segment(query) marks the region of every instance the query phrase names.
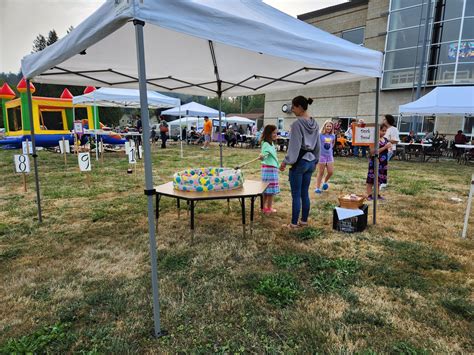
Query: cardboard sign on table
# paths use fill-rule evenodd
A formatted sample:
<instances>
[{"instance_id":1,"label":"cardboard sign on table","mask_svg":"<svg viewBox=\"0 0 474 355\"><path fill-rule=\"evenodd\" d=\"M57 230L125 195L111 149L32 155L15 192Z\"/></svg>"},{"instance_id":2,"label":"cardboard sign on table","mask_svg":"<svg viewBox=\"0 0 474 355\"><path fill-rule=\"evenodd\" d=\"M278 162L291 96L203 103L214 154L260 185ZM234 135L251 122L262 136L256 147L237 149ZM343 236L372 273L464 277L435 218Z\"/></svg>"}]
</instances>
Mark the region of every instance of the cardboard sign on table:
<instances>
[{"instance_id":1,"label":"cardboard sign on table","mask_svg":"<svg viewBox=\"0 0 474 355\"><path fill-rule=\"evenodd\" d=\"M352 146L373 146L373 142L375 141L375 124L352 124Z\"/></svg>"}]
</instances>

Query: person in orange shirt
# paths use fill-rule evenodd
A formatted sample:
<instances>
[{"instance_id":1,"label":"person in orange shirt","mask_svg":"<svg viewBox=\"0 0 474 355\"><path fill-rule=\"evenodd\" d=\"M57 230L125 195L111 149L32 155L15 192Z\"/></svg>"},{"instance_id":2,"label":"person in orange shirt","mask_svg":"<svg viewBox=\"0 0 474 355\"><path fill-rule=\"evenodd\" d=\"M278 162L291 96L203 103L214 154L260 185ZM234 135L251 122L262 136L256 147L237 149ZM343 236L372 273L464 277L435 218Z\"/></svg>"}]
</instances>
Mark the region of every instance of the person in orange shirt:
<instances>
[{"instance_id":1,"label":"person in orange shirt","mask_svg":"<svg viewBox=\"0 0 474 355\"><path fill-rule=\"evenodd\" d=\"M204 119L204 124L203 128L202 133L204 136L204 143L201 149L209 149L209 145L211 141L212 127L212 123L209 119L209 117L205 116Z\"/></svg>"}]
</instances>

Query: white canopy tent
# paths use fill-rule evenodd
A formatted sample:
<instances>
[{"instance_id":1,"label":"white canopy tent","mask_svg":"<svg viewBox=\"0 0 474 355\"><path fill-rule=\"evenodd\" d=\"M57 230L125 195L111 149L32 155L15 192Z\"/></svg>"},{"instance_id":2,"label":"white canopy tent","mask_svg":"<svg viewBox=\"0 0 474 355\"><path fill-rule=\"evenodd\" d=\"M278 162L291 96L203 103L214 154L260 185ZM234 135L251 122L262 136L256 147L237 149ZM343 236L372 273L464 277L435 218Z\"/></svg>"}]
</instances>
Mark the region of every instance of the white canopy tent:
<instances>
[{"instance_id":1,"label":"white canopy tent","mask_svg":"<svg viewBox=\"0 0 474 355\"><path fill-rule=\"evenodd\" d=\"M179 116L179 115L188 116L201 116L199 117L207 116L211 118L219 117L219 111L201 104L194 102L190 102L190 103L182 105L180 111L178 107L167 110L161 112L162 115ZM220 114L225 115L223 112Z\"/></svg>"},{"instance_id":2,"label":"white canopy tent","mask_svg":"<svg viewBox=\"0 0 474 355\"><path fill-rule=\"evenodd\" d=\"M400 115L421 115L419 116L427 115L466 116L474 114L474 86L462 86L458 87L438 87L433 90L424 96L415 101L399 106L399 111Z\"/></svg>"},{"instance_id":3,"label":"white canopy tent","mask_svg":"<svg viewBox=\"0 0 474 355\"><path fill-rule=\"evenodd\" d=\"M136 89L127 89L117 88L103 87L83 95L73 97L73 105L77 105L79 104L98 107L115 107L140 108L140 92ZM148 89L147 95L148 99L148 107L155 108L166 108L178 106L178 111L181 103L180 99L167 96ZM96 149L96 160L98 160L98 149ZM183 147L181 143L181 155L183 155ZM96 138L97 141L97 132L101 130L95 130Z\"/></svg>"},{"instance_id":4,"label":"white canopy tent","mask_svg":"<svg viewBox=\"0 0 474 355\"><path fill-rule=\"evenodd\" d=\"M140 94L138 89L127 89L103 87L86 94L73 97L73 105L79 105L77 104L107 107L121 107L140 108ZM171 97L152 91L147 91L148 101L148 107L153 108L166 108L180 106L180 99Z\"/></svg>"},{"instance_id":5,"label":"white canopy tent","mask_svg":"<svg viewBox=\"0 0 474 355\"><path fill-rule=\"evenodd\" d=\"M378 96L382 65L382 53L359 46L327 33L277 10L261 1L222 0L197 0L181 1L159 0L109 0L66 36L42 51L23 57L22 71L27 80L28 94L30 79L43 83L127 87L140 88L142 122L146 127L149 123L147 88L198 95L235 96L294 89L321 84L337 83L371 77L377 78L375 118L378 119ZM155 336L161 335L153 197L154 192L148 129L144 131L145 191L147 196L149 237L151 259ZM33 127L32 135L39 219L41 222L41 210ZM378 147L378 131L374 146ZM32 106L30 101L30 119Z\"/></svg>"}]
</instances>

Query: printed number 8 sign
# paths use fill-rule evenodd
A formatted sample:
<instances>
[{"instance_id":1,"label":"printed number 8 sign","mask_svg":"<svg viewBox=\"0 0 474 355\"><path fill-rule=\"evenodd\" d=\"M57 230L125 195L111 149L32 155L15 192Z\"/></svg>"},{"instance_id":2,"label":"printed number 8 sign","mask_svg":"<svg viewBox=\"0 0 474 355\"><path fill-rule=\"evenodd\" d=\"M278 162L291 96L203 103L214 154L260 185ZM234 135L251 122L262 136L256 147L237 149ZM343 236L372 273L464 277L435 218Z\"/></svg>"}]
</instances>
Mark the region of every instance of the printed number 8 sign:
<instances>
[{"instance_id":1,"label":"printed number 8 sign","mask_svg":"<svg viewBox=\"0 0 474 355\"><path fill-rule=\"evenodd\" d=\"M17 173L29 173L30 171L29 157L26 155L14 155L14 157L15 169Z\"/></svg>"},{"instance_id":2,"label":"printed number 8 sign","mask_svg":"<svg viewBox=\"0 0 474 355\"><path fill-rule=\"evenodd\" d=\"M86 152L87 153L79 153L78 155L78 159L80 171L91 171L91 164L90 157L90 153Z\"/></svg>"}]
</instances>

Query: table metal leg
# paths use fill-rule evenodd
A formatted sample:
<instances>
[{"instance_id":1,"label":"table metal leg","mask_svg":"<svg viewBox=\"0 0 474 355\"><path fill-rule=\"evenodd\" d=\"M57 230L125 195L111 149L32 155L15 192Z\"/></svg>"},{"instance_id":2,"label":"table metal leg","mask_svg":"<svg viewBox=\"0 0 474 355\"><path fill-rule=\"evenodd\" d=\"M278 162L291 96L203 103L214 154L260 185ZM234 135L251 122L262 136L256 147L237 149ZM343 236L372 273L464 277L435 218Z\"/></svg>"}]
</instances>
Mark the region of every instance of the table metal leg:
<instances>
[{"instance_id":1,"label":"table metal leg","mask_svg":"<svg viewBox=\"0 0 474 355\"><path fill-rule=\"evenodd\" d=\"M255 198L257 197L253 196L251 198L250 221L250 235L253 235L253 230L254 212Z\"/></svg>"},{"instance_id":2,"label":"table metal leg","mask_svg":"<svg viewBox=\"0 0 474 355\"><path fill-rule=\"evenodd\" d=\"M263 194L260 194L260 209L263 210Z\"/></svg>"},{"instance_id":3,"label":"table metal leg","mask_svg":"<svg viewBox=\"0 0 474 355\"><path fill-rule=\"evenodd\" d=\"M181 199L177 198L177 204L178 216L178 220L180 217L180 200Z\"/></svg>"},{"instance_id":4,"label":"table metal leg","mask_svg":"<svg viewBox=\"0 0 474 355\"><path fill-rule=\"evenodd\" d=\"M155 217L156 221L155 226L156 226L156 230L158 230L160 206L161 195L160 194L156 194L156 202Z\"/></svg>"},{"instance_id":5,"label":"table metal leg","mask_svg":"<svg viewBox=\"0 0 474 355\"><path fill-rule=\"evenodd\" d=\"M194 213L195 211L195 204L194 200L191 200L190 203L190 209L191 215L190 220L191 238L192 242L194 242L195 223L194 219L195 215Z\"/></svg>"},{"instance_id":6,"label":"table metal leg","mask_svg":"<svg viewBox=\"0 0 474 355\"><path fill-rule=\"evenodd\" d=\"M242 218L243 233L243 237L245 237L246 233L246 218L245 203L245 199L243 196L241 199Z\"/></svg>"},{"instance_id":7,"label":"table metal leg","mask_svg":"<svg viewBox=\"0 0 474 355\"><path fill-rule=\"evenodd\" d=\"M227 199L227 214L230 214L230 199Z\"/></svg>"}]
</instances>

